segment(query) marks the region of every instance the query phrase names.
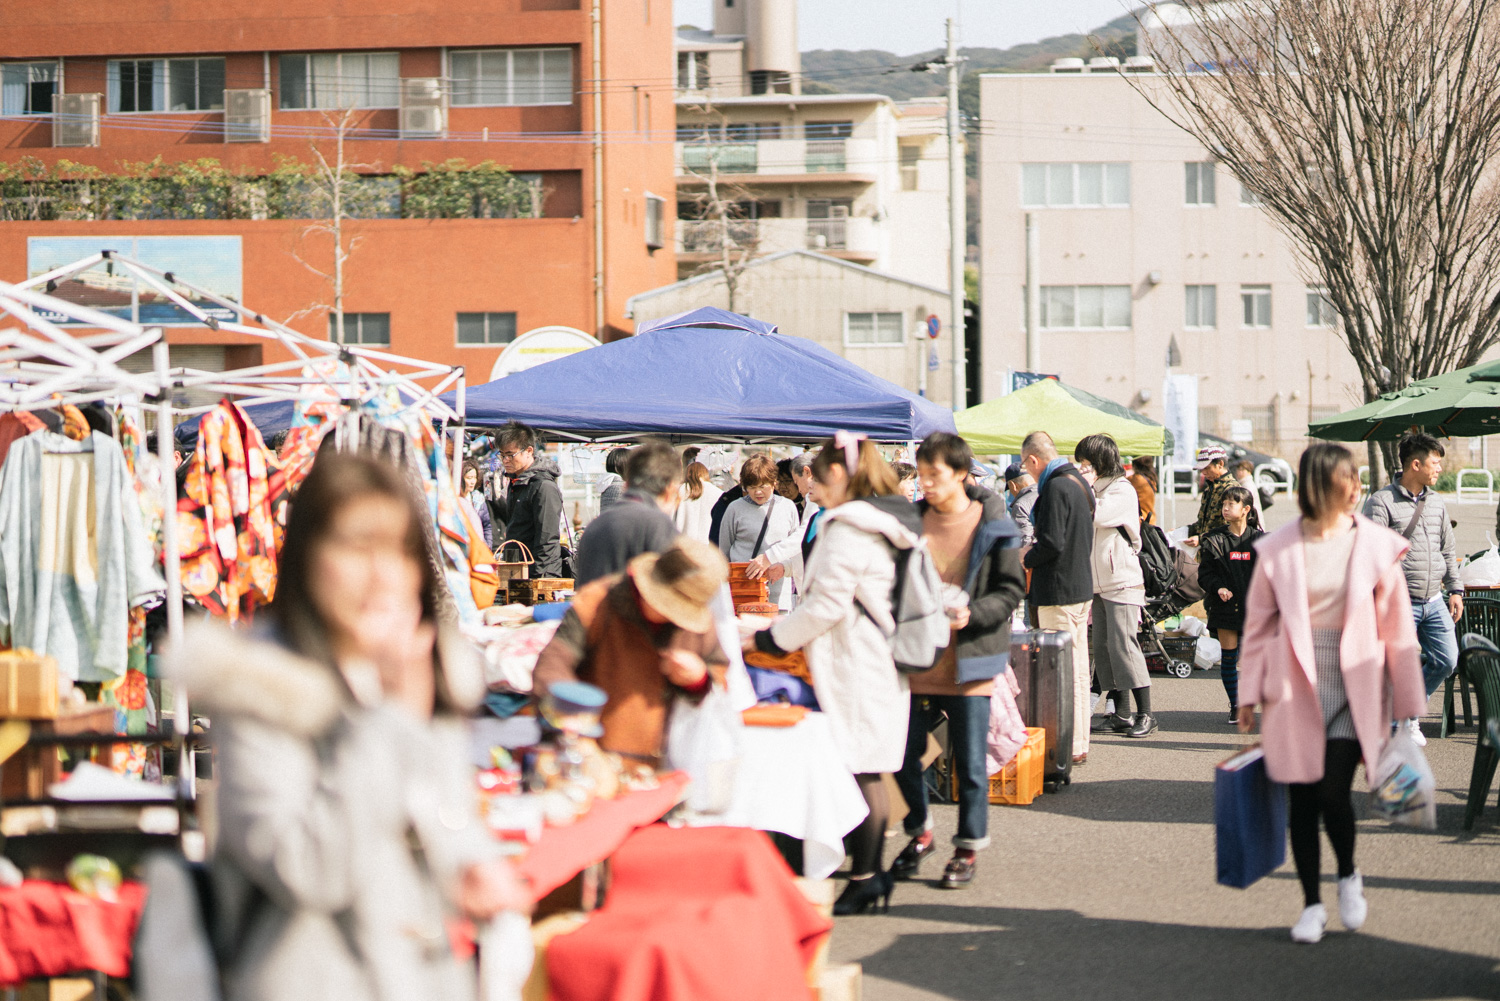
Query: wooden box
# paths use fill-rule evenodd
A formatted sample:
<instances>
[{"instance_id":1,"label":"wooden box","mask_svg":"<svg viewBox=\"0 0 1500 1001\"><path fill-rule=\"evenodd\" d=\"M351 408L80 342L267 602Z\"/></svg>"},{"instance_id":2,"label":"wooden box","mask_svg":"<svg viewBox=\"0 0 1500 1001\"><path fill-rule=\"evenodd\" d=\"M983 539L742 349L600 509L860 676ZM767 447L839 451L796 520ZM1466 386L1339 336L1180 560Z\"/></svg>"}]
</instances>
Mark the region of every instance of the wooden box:
<instances>
[{"instance_id":1,"label":"wooden box","mask_svg":"<svg viewBox=\"0 0 1500 1001\"><path fill-rule=\"evenodd\" d=\"M0 800L39 799L45 797L48 786L63 779L58 747L45 745L23 747L15 756L0 766ZM32 735L71 735L89 733L110 733L114 731L115 711L113 706L90 703L80 707L64 706L56 719L33 722ZM109 759L109 747L91 748L85 756L105 764Z\"/></svg>"},{"instance_id":2,"label":"wooden box","mask_svg":"<svg viewBox=\"0 0 1500 1001\"><path fill-rule=\"evenodd\" d=\"M19 651L0 651L0 718L51 719L58 715L59 699L59 672L55 658Z\"/></svg>"}]
</instances>

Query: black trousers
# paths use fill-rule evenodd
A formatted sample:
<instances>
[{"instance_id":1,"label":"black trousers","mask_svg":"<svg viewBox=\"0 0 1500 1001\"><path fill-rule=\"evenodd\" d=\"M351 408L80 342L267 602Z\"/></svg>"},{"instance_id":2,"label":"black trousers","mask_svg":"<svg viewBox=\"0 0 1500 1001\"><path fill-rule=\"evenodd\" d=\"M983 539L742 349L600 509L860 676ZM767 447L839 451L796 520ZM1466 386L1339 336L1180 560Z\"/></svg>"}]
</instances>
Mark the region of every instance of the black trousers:
<instances>
[{"instance_id":1,"label":"black trousers","mask_svg":"<svg viewBox=\"0 0 1500 1001\"><path fill-rule=\"evenodd\" d=\"M1358 741L1347 739L1332 739L1326 743L1323 779L1315 783L1293 783L1288 785L1289 832L1295 867L1304 892L1305 907L1320 903L1320 875L1321 857L1318 827L1320 816L1325 831L1334 850L1339 878L1346 878L1354 873L1355 820L1351 796L1351 790L1354 773L1361 759L1361 750Z\"/></svg>"}]
</instances>

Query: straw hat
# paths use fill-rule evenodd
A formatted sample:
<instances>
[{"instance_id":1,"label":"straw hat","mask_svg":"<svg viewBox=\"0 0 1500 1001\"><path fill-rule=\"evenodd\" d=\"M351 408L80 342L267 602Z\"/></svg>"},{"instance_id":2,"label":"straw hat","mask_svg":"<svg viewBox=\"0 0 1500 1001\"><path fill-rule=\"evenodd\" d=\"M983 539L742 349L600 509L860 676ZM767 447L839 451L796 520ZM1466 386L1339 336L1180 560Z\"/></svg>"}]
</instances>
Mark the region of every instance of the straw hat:
<instances>
[{"instance_id":1,"label":"straw hat","mask_svg":"<svg viewBox=\"0 0 1500 1001\"><path fill-rule=\"evenodd\" d=\"M662 553L645 553L630 561L629 570L643 599L654 609L678 627L695 633L707 633L713 626L713 616L709 605L727 579L728 564L718 548L705 542L689 538L681 538Z\"/></svg>"}]
</instances>

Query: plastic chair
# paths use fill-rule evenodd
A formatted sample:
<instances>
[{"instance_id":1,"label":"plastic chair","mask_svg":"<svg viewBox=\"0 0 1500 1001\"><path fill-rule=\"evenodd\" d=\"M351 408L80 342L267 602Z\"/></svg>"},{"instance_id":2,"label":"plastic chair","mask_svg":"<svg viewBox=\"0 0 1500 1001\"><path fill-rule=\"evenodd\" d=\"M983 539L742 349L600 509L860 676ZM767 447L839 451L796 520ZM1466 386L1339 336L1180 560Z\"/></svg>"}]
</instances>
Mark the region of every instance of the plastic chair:
<instances>
[{"instance_id":1,"label":"plastic chair","mask_svg":"<svg viewBox=\"0 0 1500 1001\"><path fill-rule=\"evenodd\" d=\"M1470 831L1481 813L1500 759L1500 745L1496 742L1500 731L1500 647L1486 638L1473 633L1466 633L1463 638L1459 670L1474 688L1480 720L1463 829Z\"/></svg>"},{"instance_id":2,"label":"plastic chair","mask_svg":"<svg viewBox=\"0 0 1500 1001\"><path fill-rule=\"evenodd\" d=\"M1462 621L1466 635L1479 635L1500 648L1500 599L1476 593L1465 597ZM1457 685L1463 704L1465 726L1473 725L1470 691L1471 686L1461 671L1457 671L1444 680L1444 698L1439 737L1447 738L1456 728L1455 685Z\"/></svg>"}]
</instances>

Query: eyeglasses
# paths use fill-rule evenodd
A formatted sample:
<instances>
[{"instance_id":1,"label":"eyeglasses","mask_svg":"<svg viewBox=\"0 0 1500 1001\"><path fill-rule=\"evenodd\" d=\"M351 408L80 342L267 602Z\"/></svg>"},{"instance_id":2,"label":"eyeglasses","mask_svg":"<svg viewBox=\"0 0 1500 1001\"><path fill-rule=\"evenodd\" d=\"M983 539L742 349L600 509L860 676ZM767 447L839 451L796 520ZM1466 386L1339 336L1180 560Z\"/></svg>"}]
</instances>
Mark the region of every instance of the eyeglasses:
<instances>
[{"instance_id":1,"label":"eyeglasses","mask_svg":"<svg viewBox=\"0 0 1500 1001\"><path fill-rule=\"evenodd\" d=\"M517 451L501 451L500 456L502 460L511 461L516 461L525 450L519 450Z\"/></svg>"}]
</instances>

